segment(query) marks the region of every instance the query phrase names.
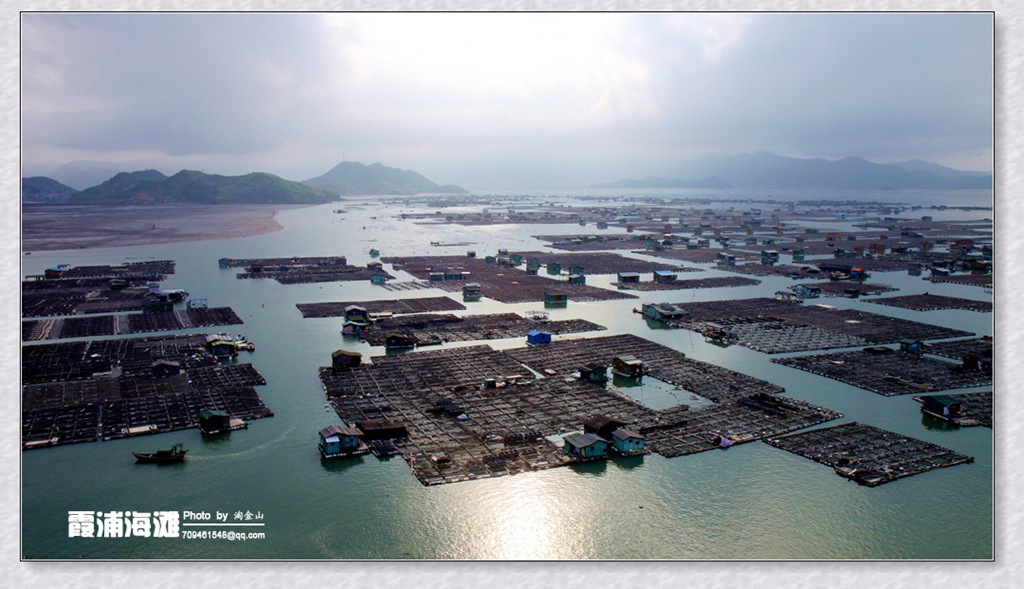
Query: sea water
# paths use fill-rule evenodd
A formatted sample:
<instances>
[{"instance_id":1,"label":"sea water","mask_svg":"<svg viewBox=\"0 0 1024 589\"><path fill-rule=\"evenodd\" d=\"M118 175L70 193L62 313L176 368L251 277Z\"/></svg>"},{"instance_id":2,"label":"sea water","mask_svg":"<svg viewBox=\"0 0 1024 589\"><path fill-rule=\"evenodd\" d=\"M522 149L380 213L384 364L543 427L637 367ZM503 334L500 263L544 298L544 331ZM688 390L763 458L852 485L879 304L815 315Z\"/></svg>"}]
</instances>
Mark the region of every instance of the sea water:
<instances>
[{"instance_id":1,"label":"sea water","mask_svg":"<svg viewBox=\"0 0 1024 589\"><path fill-rule=\"evenodd\" d=\"M975 458L973 463L928 472L874 488L863 487L836 475L830 468L759 442L670 459L652 455L432 487L421 486L400 456L385 461L369 456L322 462L317 451L318 430L341 421L326 402L318 371L338 348L377 356L384 350L340 336L341 319L303 319L295 304L452 295L439 290L389 291L368 282L282 285L272 280L236 280L237 269L219 269L218 258L345 255L356 266L371 262L370 248L386 256L491 254L502 248L514 251L549 249L530 236L595 232L574 224L467 226L418 223L395 215L436 210L418 199L386 205L376 198L281 211L277 217L284 231L239 239L90 250L38 252L23 257L22 274L37 274L53 264L92 265L156 259L175 259L177 271L162 284L208 298L211 307L231 306L245 323L229 327L256 343L256 353L239 355L238 362L251 362L268 381L256 390L275 414L221 439L206 439L195 430L22 452L21 459L23 559L989 559L993 557L993 432L983 427L951 429L924 418L910 396L886 397L771 362L770 356L738 346L718 348L691 331L655 328L631 312L643 302L683 302L768 296L794 283L788 278L768 277L757 286L637 293L641 299L571 304L550 311L552 319L585 318L609 328L587 336L633 333L681 351L689 356L784 386L787 395L838 410L846 416L828 425L854 420L932 442ZM259 515L263 539L69 538L69 511L185 511ZM787 198L853 199L931 204L990 206L989 191L798 191ZM992 314L963 311L916 312L847 299L823 299L830 304L992 335ZM869 281L898 287L894 295L929 293L991 301L981 288L930 283L902 272L875 272ZM648 191L658 198L705 196L716 206L771 208L766 204L743 205L733 199L785 199L788 195L737 191ZM131 451L163 449L179 441L191 450L185 463L165 466L135 464ZM506 305L486 299L468 305L465 314L542 310L540 303ZM666 389L653 384L624 391L659 408L672 402ZM903 214L968 219L991 218L992 211L923 211ZM539 200L592 205L595 200L577 201L578 193L533 194ZM730 275L707 264L685 264L706 269L683 279ZM519 347L526 342L519 338L485 342L496 348ZM610 286L614 276L588 276L588 285ZM620 204L621 191L596 194L609 205ZM385 266L400 281L413 277ZM431 242L472 244L449 247L431 246ZM224 327L183 332L217 332Z\"/></svg>"}]
</instances>

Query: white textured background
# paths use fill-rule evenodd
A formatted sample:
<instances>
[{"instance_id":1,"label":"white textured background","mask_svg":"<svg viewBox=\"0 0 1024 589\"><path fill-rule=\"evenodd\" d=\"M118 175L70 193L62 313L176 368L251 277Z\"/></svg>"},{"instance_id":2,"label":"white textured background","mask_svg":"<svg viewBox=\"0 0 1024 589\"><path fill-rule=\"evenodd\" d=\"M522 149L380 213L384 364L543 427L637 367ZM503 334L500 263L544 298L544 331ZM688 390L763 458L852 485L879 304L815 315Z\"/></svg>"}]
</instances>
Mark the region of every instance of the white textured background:
<instances>
[{"instance_id":1,"label":"white textured background","mask_svg":"<svg viewBox=\"0 0 1024 589\"><path fill-rule=\"evenodd\" d=\"M0 137L3 141L0 208L0 274L3 278L0 301L6 326L0 349L0 421L3 431L0 476L0 585L18 587L59 587L63 589L102 587L177 588L297 586L339 587L347 589L470 587L536 587L563 588L619 586L634 589L665 587L728 588L783 587L787 589L945 587L974 589L1024 587L1024 547L1022 541L1021 451L1022 404L1015 384L1024 374L1015 357L1021 350L1019 294L1024 281L1016 277L1024 236L1016 233L1022 221L1020 163L1024 155L1021 103L1024 26L1024 4L1014 0L920 0L632 1L596 0L563 2L538 0L471 1L183 0L134 1L7 0L0 4L0 101ZM20 562L20 285L20 118L19 114L20 10L161 10L174 11L229 10L482 10L563 10L892 11L987 11L995 13L996 247L995 333L997 416L995 434L995 562L316 562Z\"/></svg>"}]
</instances>

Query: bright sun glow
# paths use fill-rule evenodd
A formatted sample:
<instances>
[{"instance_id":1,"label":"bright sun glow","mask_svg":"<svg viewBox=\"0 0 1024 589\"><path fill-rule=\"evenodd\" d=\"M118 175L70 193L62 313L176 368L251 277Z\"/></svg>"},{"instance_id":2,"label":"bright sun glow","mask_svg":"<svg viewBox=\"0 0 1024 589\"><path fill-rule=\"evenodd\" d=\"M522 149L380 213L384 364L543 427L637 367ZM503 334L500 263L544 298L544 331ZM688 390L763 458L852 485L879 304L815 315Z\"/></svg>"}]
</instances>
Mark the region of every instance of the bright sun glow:
<instances>
[{"instance_id":1,"label":"bright sun glow","mask_svg":"<svg viewBox=\"0 0 1024 589\"><path fill-rule=\"evenodd\" d=\"M421 92L426 101L434 91L452 100L492 101L494 107L534 107L543 104L574 119L591 121L623 114L656 115L654 103L647 95L647 67L615 48L621 19L599 14L571 15L503 14L376 14L324 16L338 33L339 50L346 55L360 84L386 84L400 92Z\"/></svg>"}]
</instances>

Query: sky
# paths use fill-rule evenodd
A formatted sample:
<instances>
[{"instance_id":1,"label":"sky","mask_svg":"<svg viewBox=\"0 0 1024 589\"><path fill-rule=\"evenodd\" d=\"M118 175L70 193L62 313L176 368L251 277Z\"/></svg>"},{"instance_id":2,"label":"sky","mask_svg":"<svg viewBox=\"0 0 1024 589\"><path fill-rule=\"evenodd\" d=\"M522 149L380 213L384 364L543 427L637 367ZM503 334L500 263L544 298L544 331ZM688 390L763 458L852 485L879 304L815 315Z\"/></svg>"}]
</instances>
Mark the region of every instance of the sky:
<instances>
[{"instance_id":1,"label":"sky","mask_svg":"<svg viewBox=\"0 0 1024 589\"><path fill-rule=\"evenodd\" d=\"M787 156L837 159L853 155L881 163L920 159L964 170L993 170L993 18L987 13L207 13L23 13L21 20L21 152L23 176L48 175L70 161L111 162L130 169L156 168L170 175L183 168L232 175L264 170L294 181L318 176L344 160L416 170L434 181L475 188L504 183L565 182L578 185L649 176L675 177L674 171L696 156L769 151Z\"/></svg>"}]
</instances>

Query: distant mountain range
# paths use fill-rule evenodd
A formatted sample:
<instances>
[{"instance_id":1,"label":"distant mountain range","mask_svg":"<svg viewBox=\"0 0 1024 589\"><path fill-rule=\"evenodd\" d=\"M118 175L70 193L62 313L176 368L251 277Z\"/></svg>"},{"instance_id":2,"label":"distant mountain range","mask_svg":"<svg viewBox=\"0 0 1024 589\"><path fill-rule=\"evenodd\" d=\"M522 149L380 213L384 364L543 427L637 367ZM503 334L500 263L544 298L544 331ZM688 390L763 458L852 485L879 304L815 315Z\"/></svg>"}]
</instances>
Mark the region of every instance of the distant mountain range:
<instances>
[{"instance_id":1,"label":"distant mountain range","mask_svg":"<svg viewBox=\"0 0 1024 589\"><path fill-rule=\"evenodd\" d=\"M452 185L440 186L416 172L387 167L377 162L369 166L356 162L342 162L323 175L303 181L305 185L333 192L343 196L360 195L411 195L425 193L461 194L468 192L461 187Z\"/></svg>"},{"instance_id":2,"label":"distant mountain range","mask_svg":"<svg viewBox=\"0 0 1024 589\"><path fill-rule=\"evenodd\" d=\"M682 166L678 177L691 180L649 178L642 180L622 180L592 186L606 188L738 188L763 189L767 188L870 189L939 189L966 188L983 189L992 187L992 175L984 172L966 172L918 160L880 165L858 157L849 157L838 160L790 158L767 152L722 156L701 156Z\"/></svg>"},{"instance_id":3,"label":"distant mountain range","mask_svg":"<svg viewBox=\"0 0 1024 589\"><path fill-rule=\"evenodd\" d=\"M64 201L70 199L78 190L45 176L22 178L22 198L27 201Z\"/></svg>"},{"instance_id":4,"label":"distant mountain range","mask_svg":"<svg viewBox=\"0 0 1024 589\"><path fill-rule=\"evenodd\" d=\"M169 176L155 170L116 173L100 184L78 191L73 186L46 176L25 177L22 181L22 199L27 202L109 203L126 204L187 203L220 204L314 204L332 201L342 196L367 195L411 195L427 193L463 194L468 191L455 185L440 186L416 172L388 167L378 163L367 165L356 162L342 162L323 175L300 182L286 180L272 174L257 172L239 176L225 176L188 170ZM992 174L984 172L966 172L919 160L880 165L855 156L837 160L792 158L766 152L723 156L703 156L686 163L673 178L649 176L641 180L624 179L590 186L594 188L767 189L990 189L993 184ZM78 179L94 173L77 162L61 167L62 173L74 172ZM552 171L551 178L562 178Z\"/></svg>"},{"instance_id":5,"label":"distant mountain range","mask_svg":"<svg viewBox=\"0 0 1024 589\"><path fill-rule=\"evenodd\" d=\"M122 172L97 186L78 192L68 202L75 204L154 204L177 203L212 204L314 204L336 200L336 195L266 173L252 173L240 176L224 176L188 170L183 170L172 176L166 176L155 169L128 173Z\"/></svg>"},{"instance_id":6,"label":"distant mountain range","mask_svg":"<svg viewBox=\"0 0 1024 589\"><path fill-rule=\"evenodd\" d=\"M225 176L184 169L171 177L154 170L117 173L102 183L80 191L45 176L23 178L22 199L27 202L61 201L73 204L154 204L177 203L220 204L314 204L333 201L341 195L409 195L421 193L466 193L458 186L439 186L417 173L375 164L368 166L355 162L343 162L324 175L302 182L289 181L268 173L252 173L240 176Z\"/></svg>"}]
</instances>

